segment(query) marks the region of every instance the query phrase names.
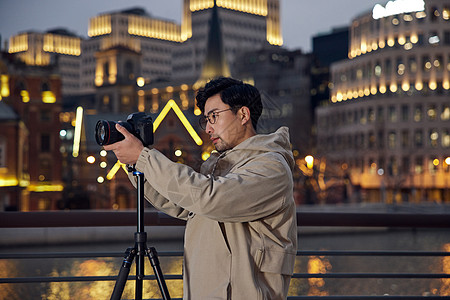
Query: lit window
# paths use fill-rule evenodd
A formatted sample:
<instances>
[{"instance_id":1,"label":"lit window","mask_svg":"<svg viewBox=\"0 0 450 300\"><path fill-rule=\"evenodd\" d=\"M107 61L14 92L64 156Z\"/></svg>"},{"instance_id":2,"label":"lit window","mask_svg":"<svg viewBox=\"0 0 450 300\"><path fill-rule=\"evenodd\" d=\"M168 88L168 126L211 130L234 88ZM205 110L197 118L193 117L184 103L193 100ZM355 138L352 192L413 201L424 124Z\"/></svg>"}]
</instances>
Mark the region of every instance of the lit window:
<instances>
[{"instance_id":1,"label":"lit window","mask_svg":"<svg viewBox=\"0 0 450 300\"><path fill-rule=\"evenodd\" d=\"M450 118L450 109L449 105L443 105L442 110L441 116L441 120L449 120Z\"/></svg>"},{"instance_id":2,"label":"lit window","mask_svg":"<svg viewBox=\"0 0 450 300\"><path fill-rule=\"evenodd\" d=\"M437 147L438 143L439 134L438 133L436 129L431 129L429 133L429 137L430 145L433 147Z\"/></svg>"},{"instance_id":3,"label":"lit window","mask_svg":"<svg viewBox=\"0 0 450 300\"><path fill-rule=\"evenodd\" d=\"M448 129L444 129L442 133L441 143L443 148L450 148L450 131Z\"/></svg>"}]
</instances>

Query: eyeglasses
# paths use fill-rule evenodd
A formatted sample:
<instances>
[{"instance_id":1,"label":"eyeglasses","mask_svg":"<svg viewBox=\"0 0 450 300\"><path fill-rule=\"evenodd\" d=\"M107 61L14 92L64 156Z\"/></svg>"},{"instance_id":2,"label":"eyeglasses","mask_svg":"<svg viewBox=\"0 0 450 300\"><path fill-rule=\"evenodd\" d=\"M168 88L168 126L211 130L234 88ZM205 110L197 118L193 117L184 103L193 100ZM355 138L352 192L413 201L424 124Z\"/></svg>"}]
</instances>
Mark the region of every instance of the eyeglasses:
<instances>
[{"instance_id":1,"label":"eyeglasses","mask_svg":"<svg viewBox=\"0 0 450 300\"><path fill-rule=\"evenodd\" d=\"M204 116L200 117L199 122L200 127L204 130L206 130L206 125L208 121L211 124L215 124L217 121L219 114L219 113L224 112L230 110L232 110L232 108L228 108L230 109L227 109L219 111L215 111L211 112L206 116Z\"/></svg>"}]
</instances>

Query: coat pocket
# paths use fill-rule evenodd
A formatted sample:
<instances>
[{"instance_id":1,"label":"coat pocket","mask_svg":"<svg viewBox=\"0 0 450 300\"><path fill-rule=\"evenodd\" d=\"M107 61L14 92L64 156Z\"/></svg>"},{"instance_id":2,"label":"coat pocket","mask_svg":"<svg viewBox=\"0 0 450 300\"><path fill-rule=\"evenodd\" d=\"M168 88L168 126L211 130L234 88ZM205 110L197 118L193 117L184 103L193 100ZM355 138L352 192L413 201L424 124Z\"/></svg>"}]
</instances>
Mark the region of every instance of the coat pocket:
<instances>
[{"instance_id":1,"label":"coat pocket","mask_svg":"<svg viewBox=\"0 0 450 300\"><path fill-rule=\"evenodd\" d=\"M260 266L260 271L263 272L273 273L287 275L292 276L294 269L296 254L283 251L277 251L273 250L265 249L260 260L261 261Z\"/></svg>"}]
</instances>

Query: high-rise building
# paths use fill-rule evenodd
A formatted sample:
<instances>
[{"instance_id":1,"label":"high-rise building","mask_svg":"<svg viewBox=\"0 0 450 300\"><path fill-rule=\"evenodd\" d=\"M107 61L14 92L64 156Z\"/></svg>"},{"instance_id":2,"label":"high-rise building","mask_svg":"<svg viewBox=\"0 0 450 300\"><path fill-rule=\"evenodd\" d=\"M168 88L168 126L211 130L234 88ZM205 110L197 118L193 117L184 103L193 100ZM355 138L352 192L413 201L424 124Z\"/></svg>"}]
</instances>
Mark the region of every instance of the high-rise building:
<instances>
[{"instance_id":1,"label":"high-rise building","mask_svg":"<svg viewBox=\"0 0 450 300\"><path fill-rule=\"evenodd\" d=\"M65 29L53 29L44 33L34 32L23 32L11 37L9 41L9 53L13 53L28 66L50 66L58 68L57 72L61 75L62 85L62 95L71 95L80 93L80 65L81 47L82 39L69 31Z\"/></svg>"},{"instance_id":2,"label":"high-rise building","mask_svg":"<svg viewBox=\"0 0 450 300\"><path fill-rule=\"evenodd\" d=\"M381 201L389 202L430 200L438 202L450 200L449 186L450 182L450 97L450 0L429 0L399 1L389 1L387 6L376 5L371 12L365 13L354 19L351 26L348 59L333 64L331 68L333 86L329 102L317 109L318 149L320 156L327 158L328 165L334 165L337 173L345 173L353 189L361 191L361 195L354 195L358 200Z\"/></svg>"}]
</instances>

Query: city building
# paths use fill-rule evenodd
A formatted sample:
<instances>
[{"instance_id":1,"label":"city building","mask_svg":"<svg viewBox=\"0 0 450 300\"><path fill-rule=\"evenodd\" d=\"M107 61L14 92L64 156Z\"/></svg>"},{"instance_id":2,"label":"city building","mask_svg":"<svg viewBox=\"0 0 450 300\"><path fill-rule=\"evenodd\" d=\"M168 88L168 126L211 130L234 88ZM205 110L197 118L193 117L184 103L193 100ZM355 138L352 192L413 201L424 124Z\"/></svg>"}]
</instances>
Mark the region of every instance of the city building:
<instances>
[{"instance_id":1,"label":"city building","mask_svg":"<svg viewBox=\"0 0 450 300\"><path fill-rule=\"evenodd\" d=\"M347 186L346 195L353 201L371 201L393 203L408 201L412 202L423 201L450 202L450 121L449 83L450 65L450 0L433 0L399 1L389 1L386 6L376 5L372 11L362 14L354 19L351 26L348 59L335 63L331 66L332 82L331 96L328 102L317 109L317 157L325 158L332 176L343 178L342 183Z\"/></svg>"},{"instance_id":2,"label":"city building","mask_svg":"<svg viewBox=\"0 0 450 300\"><path fill-rule=\"evenodd\" d=\"M48 31L44 33L30 31L20 33L9 38L9 53L15 53L16 57L29 66L52 66L53 70L56 67L61 77L62 85L62 95L75 95L80 93L80 79L81 49L82 39L69 31L65 29L57 28Z\"/></svg>"},{"instance_id":3,"label":"city building","mask_svg":"<svg viewBox=\"0 0 450 300\"><path fill-rule=\"evenodd\" d=\"M3 126L0 135L0 163L0 181L1 199L4 205L0 209L20 210L24 211L33 210L57 209L62 195L63 185L61 172L62 164L62 158L60 150L60 122L59 115L61 111L61 81L59 76L54 73L52 67L28 66L12 55L3 53L0 60L1 82L1 89L0 108Z\"/></svg>"}]
</instances>

